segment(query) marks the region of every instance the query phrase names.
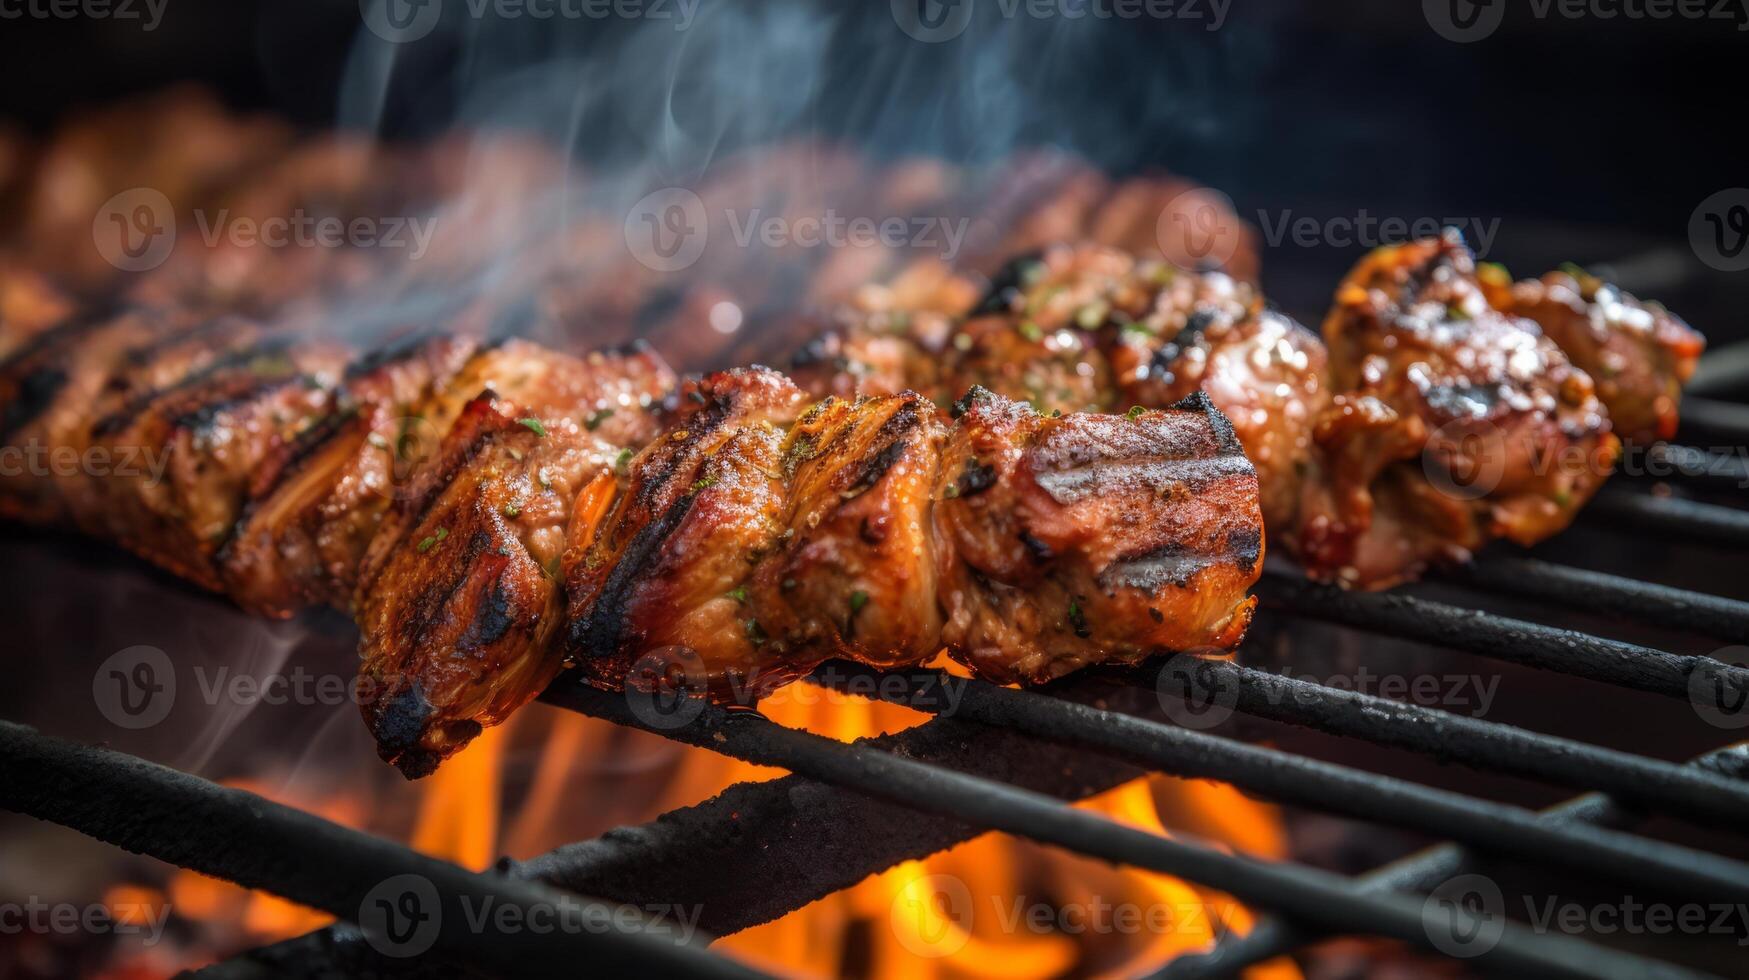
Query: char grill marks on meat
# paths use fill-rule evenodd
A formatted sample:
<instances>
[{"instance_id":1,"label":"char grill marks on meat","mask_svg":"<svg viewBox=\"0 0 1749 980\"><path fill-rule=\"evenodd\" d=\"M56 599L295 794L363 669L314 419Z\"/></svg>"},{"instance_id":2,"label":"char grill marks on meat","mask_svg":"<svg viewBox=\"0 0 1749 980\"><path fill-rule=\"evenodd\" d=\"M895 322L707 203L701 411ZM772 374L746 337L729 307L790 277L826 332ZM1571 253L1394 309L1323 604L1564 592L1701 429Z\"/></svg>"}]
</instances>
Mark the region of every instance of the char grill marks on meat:
<instances>
[{"instance_id":1,"label":"char grill marks on meat","mask_svg":"<svg viewBox=\"0 0 1749 980\"><path fill-rule=\"evenodd\" d=\"M1628 437L1646 439L1674 427L1676 401L1703 343L1698 334L1657 305L1642 303L1596 280L1559 273L1513 287L1498 271L1481 270L1456 234L1375 251L1343 282L1321 337L1266 307L1253 287L1219 272L1194 273L1097 245L1055 246L1013 262L995 277L983 300L958 311L855 303L832 313L798 361L798 378L815 392L885 394L911 387L944 401L967 384L981 384L1049 412L1168 405L1200 390L1227 416L1261 477L1263 515L1272 534L1315 578L1375 589L1415 577L1431 562L1461 560L1496 536L1530 545L1564 528L1609 472L1619 451L1611 420L1619 409ZM1605 379L1595 392L1589 369Z\"/></svg>"},{"instance_id":2,"label":"char grill marks on meat","mask_svg":"<svg viewBox=\"0 0 1749 980\"><path fill-rule=\"evenodd\" d=\"M1050 417L988 391L974 388L952 419L915 392L807 404L801 391L783 376L758 368L710 376L685 392L677 426L631 461L623 492L589 545L572 553L566 570L571 614L567 650L588 682L611 689L656 683L677 671L716 697L754 697L792 680L827 658L846 657L883 667L919 662L944 649L984 677L1040 682L1091 663L1135 660L1161 649L1231 648L1245 632L1253 602L1245 593L1262 566L1256 478L1224 421L1205 402L1133 418L1074 414Z\"/></svg>"}]
</instances>

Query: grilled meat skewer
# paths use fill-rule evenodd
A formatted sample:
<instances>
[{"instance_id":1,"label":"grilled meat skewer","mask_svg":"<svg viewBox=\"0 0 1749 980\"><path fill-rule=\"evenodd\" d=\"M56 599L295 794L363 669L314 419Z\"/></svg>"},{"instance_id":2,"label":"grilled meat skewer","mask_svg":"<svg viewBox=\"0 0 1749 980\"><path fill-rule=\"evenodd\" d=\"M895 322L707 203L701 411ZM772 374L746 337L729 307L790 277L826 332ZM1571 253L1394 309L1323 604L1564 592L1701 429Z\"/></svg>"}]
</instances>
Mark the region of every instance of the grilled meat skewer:
<instances>
[{"instance_id":1,"label":"grilled meat skewer","mask_svg":"<svg viewBox=\"0 0 1749 980\"><path fill-rule=\"evenodd\" d=\"M883 393L911 385L942 400L961 384L980 383L1048 410L1169 404L1192 391L1203 390L1231 421L1262 479L1265 522L1314 578L1378 589L1414 577L1431 561L1460 561L1494 536L1531 544L1563 528L1606 476L1620 451L1603 398L1555 342L1580 328L1543 330L1515 312L1580 322L1591 339L1568 341L1584 364L1613 364L1619 381L1607 388L1643 438L1648 425L1672 425L1675 400L1703 341L1662 308L1643 306L1600 284L1558 291L1560 318L1542 301L1556 277L1504 289L1487 282L1459 238L1445 237L1376 251L1344 282L1325 330L1330 348L1314 333L1265 308L1255 290L1220 273L1193 273L1098 246L1058 246L1016 261L995 279L985 299L956 318L951 311L873 305L837 312L832 328L798 355L798 375L813 391Z\"/></svg>"},{"instance_id":2,"label":"grilled meat skewer","mask_svg":"<svg viewBox=\"0 0 1749 980\"><path fill-rule=\"evenodd\" d=\"M237 317L131 309L58 326L29 339L0 368L8 436L115 457L130 451L164 465L135 473L73 472L0 484L7 513L102 535L253 610L280 615L313 603L350 604L361 626L366 718L385 758L418 776L541 691L569 656L589 682L612 687L635 681L633 667L649 654L696 656L711 696L761 696L834 655L890 666L918 662L946 648L988 678L1039 682L1094 662L1134 660L1160 649L1230 648L1244 635L1262 555L1256 477L1225 420L1203 399L1135 417L1046 415L975 389L954 421L918 394L814 403L785 377L762 369L710 376L682 391L666 432L656 422L674 378L647 349L572 358L520 340L491 344L444 336L416 339L352 364L344 347Z\"/></svg>"},{"instance_id":3,"label":"grilled meat skewer","mask_svg":"<svg viewBox=\"0 0 1749 980\"><path fill-rule=\"evenodd\" d=\"M569 661L586 682L611 690L684 681L698 692L748 705L834 656L890 667L926 661L944 648L982 676L1006 682L1047 680L1091 663L1134 661L1160 650L1228 650L1242 638L1255 601L1245 593L1261 570L1262 544L1256 477L1225 421L1204 399L1139 416L1047 416L983 390L970 393L953 420L917 394L811 403L787 377L752 368L709 376L684 387L672 428L623 461L574 424L527 427L485 396L472 405L407 503L397 506L375 541L358 589L366 682L380 693L365 709L384 756L410 775L423 775L481 730L539 693Z\"/></svg>"}]
</instances>

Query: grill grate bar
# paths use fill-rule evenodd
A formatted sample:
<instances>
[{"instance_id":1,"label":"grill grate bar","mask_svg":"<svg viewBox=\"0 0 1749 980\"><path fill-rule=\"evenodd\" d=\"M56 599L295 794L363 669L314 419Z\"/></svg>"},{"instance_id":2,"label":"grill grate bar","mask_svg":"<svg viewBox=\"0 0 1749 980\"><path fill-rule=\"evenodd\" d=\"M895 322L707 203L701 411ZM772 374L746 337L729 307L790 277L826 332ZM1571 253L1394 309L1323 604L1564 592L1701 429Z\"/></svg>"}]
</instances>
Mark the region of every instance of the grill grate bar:
<instances>
[{"instance_id":1,"label":"grill grate bar","mask_svg":"<svg viewBox=\"0 0 1749 980\"><path fill-rule=\"evenodd\" d=\"M263 798L111 750L77 745L0 721L0 807L61 824L116 846L277 895L355 922L377 885L402 875L420 876L433 887L413 911L436 921L435 947L501 976L522 976L532 971L558 976L585 961L615 972L670 971L689 976L748 977L760 975L732 961L633 930L498 930L469 928L470 908L517 909L523 922L533 922L565 903L609 916L605 921L632 921L631 911L562 893L534 883L480 874Z\"/></svg>"},{"instance_id":2,"label":"grill grate bar","mask_svg":"<svg viewBox=\"0 0 1749 980\"><path fill-rule=\"evenodd\" d=\"M1512 726L1280 675L1226 661L1195 661L1193 674L1183 674L1169 664L1151 686L1161 690L1169 681L1177 682L1180 696L1188 695L1204 706L1225 704L1247 714L1457 762L1483 770L1521 776L1571 788L1602 790L1651 812L1679 816L1739 832L1749 826L1749 784L1705 771Z\"/></svg>"},{"instance_id":3,"label":"grill grate bar","mask_svg":"<svg viewBox=\"0 0 1749 980\"><path fill-rule=\"evenodd\" d=\"M1234 975L1246 968L1287 954L1322 937L1270 916L1259 920L1249 934L1222 942L1207 953L1180 957L1165 966L1157 976L1160 980L1203 980ZM1463 872L1473 857L1459 845L1448 843L1429 847L1353 879L1368 891L1386 892L1397 891L1425 892ZM1626 826L1641 816L1605 795L1591 792L1541 811L1539 821L1554 826L1593 825ZM1721 768L1749 774L1749 742L1716 750L1689 762L1685 768L1703 771Z\"/></svg>"},{"instance_id":4,"label":"grill grate bar","mask_svg":"<svg viewBox=\"0 0 1749 980\"><path fill-rule=\"evenodd\" d=\"M1395 938L1428 949L1431 943L1422 902L1401 896L1360 892L1349 879L1300 865L1267 862L1127 827L1039 794L900 757L862 744L849 744L775 724L754 712L734 711L695 702L700 715L685 727L650 727L632 710L625 697L578 685L559 684L542 695L545 701L622 725L641 728L756 764L778 767L826 783L843 786L917 810L936 813L1102 859L1185 878L1322 928ZM1668 965L1608 951L1567 936L1541 935L1509 923L1499 943L1476 960L1495 969L1545 976L1631 977L1693 975ZM1452 928L1473 930L1482 924L1464 910L1451 910Z\"/></svg>"},{"instance_id":5,"label":"grill grate bar","mask_svg":"<svg viewBox=\"0 0 1749 980\"><path fill-rule=\"evenodd\" d=\"M943 696L942 673L928 670L885 674L849 663L834 663L824 675L845 682L857 677L875 680L855 688L876 691L885 699L934 714L953 708L961 718L1088 747L1178 777L1218 779L1281 802L1319 809L1370 822L1392 824L1575 872L1634 881L1652 889L1673 889L1738 901L1749 896L1749 866L1717 855L1591 827L1550 827L1529 811L1415 783L1111 711L974 680L965 681L957 706Z\"/></svg>"},{"instance_id":6,"label":"grill grate bar","mask_svg":"<svg viewBox=\"0 0 1749 980\"><path fill-rule=\"evenodd\" d=\"M1664 443L1652 445L1647 451L1648 472L1644 476L1653 479L1681 479L1701 486L1723 491L1742 491L1749 488L1749 464L1741 456L1724 454L1692 446ZM1662 474L1650 472L1653 468L1663 471Z\"/></svg>"},{"instance_id":7,"label":"grill grate bar","mask_svg":"<svg viewBox=\"0 0 1749 980\"><path fill-rule=\"evenodd\" d=\"M1681 405L1680 431L1684 438L1691 441L1718 442L1734 445L1749 445L1749 404L1706 397L1684 396Z\"/></svg>"},{"instance_id":8,"label":"grill grate bar","mask_svg":"<svg viewBox=\"0 0 1749 980\"><path fill-rule=\"evenodd\" d=\"M1689 543L1728 549L1749 548L1749 512L1684 499L1618 491L1599 492L1579 514L1588 526L1636 532L1647 530L1661 532Z\"/></svg>"},{"instance_id":9,"label":"grill grate bar","mask_svg":"<svg viewBox=\"0 0 1749 980\"><path fill-rule=\"evenodd\" d=\"M1509 662L1545 669L1683 700L1691 699L1690 681L1698 671L1733 699L1749 695L1749 670L1709 658L1678 655L1638 645L1394 593L1361 593L1312 583L1278 571L1266 570L1258 591L1266 605L1297 615L1466 651Z\"/></svg>"},{"instance_id":10,"label":"grill grate bar","mask_svg":"<svg viewBox=\"0 0 1749 980\"><path fill-rule=\"evenodd\" d=\"M1454 566L1439 573L1441 578L1502 595L1533 598L1600 615L1635 620L1648 625L1701 634L1738 643L1749 643L1749 602L1736 600L1528 558L1498 557Z\"/></svg>"}]
</instances>

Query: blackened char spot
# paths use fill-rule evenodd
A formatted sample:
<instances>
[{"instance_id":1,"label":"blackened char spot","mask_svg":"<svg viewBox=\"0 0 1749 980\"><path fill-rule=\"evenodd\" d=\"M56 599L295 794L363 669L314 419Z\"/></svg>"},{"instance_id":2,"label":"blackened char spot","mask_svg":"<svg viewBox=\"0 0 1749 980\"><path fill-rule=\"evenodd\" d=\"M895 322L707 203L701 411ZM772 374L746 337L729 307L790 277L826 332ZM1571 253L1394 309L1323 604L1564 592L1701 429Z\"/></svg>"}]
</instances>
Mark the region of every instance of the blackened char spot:
<instances>
[{"instance_id":1,"label":"blackened char spot","mask_svg":"<svg viewBox=\"0 0 1749 980\"><path fill-rule=\"evenodd\" d=\"M438 336L434 331L418 330L390 344L370 352L354 361L347 367L344 377L349 380L365 376L389 365L409 360L416 356L423 347Z\"/></svg>"},{"instance_id":2,"label":"blackened char spot","mask_svg":"<svg viewBox=\"0 0 1749 980\"><path fill-rule=\"evenodd\" d=\"M816 336L804 343L791 358L791 368L798 369L812 367L835 357L841 346L839 338L834 334L827 333Z\"/></svg>"},{"instance_id":3,"label":"blackened char spot","mask_svg":"<svg viewBox=\"0 0 1749 980\"><path fill-rule=\"evenodd\" d=\"M917 403L908 399L883 424L877 436L885 441L884 445L871 456L866 457L859 473L845 493L847 497L857 495L873 487L899 459L903 457L908 445L906 437L920 424Z\"/></svg>"},{"instance_id":4,"label":"blackened char spot","mask_svg":"<svg viewBox=\"0 0 1749 980\"><path fill-rule=\"evenodd\" d=\"M1243 455L1244 451L1230 422L1202 389L1193 392L1173 405L1169 406L1169 410L1194 412L1202 414L1207 418L1221 455Z\"/></svg>"},{"instance_id":5,"label":"blackened char spot","mask_svg":"<svg viewBox=\"0 0 1749 980\"><path fill-rule=\"evenodd\" d=\"M1020 540L1032 559L1037 562L1047 562L1053 557L1053 551L1048 545L1023 529L1019 534Z\"/></svg>"},{"instance_id":6,"label":"blackened char spot","mask_svg":"<svg viewBox=\"0 0 1749 980\"><path fill-rule=\"evenodd\" d=\"M1173 542L1150 550L1124 556L1100 572L1098 580L1105 589L1131 588L1151 593L1167 585L1186 587L1196 574L1215 562L1210 556L1193 551L1178 543Z\"/></svg>"},{"instance_id":7,"label":"blackened char spot","mask_svg":"<svg viewBox=\"0 0 1749 980\"><path fill-rule=\"evenodd\" d=\"M980 385L974 385L967 390L966 394L952 404L950 413L953 418L958 419L976 407L993 402L997 396L986 388Z\"/></svg>"},{"instance_id":8,"label":"blackened char spot","mask_svg":"<svg viewBox=\"0 0 1749 980\"><path fill-rule=\"evenodd\" d=\"M1229 560L1242 570L1248 570L1255 567L1261 555L1263 541L1261 528L1252 527L1232 530L1227 534L1226 545Z\"/></svg>"},{"instance_id":9,"label":"blackened char spot","mask_svg":"<svg viewBox=\"0 0 1749 980\"><path fill-rule=\"evenodd\" d=\"M504 585L501 580L494 583L491 595L475 614L463 641L463 645L473 648L486 647L502 639L514 623L511 600L504 590Z\"/></svg>"},{"instance_id":10,"label":"blackened char spot","mask_svg":"<svg viewBox=\"0 0 1749 980\"><path fill-rule=\"evenodd\" d=\"M974 459L968 459L963 474L957 483L958 495L962 497L970 497L985 492L997 482L996 470Z\"/></svg>"},{"instance_id":11,"label":"blackened char spot","mask_svg":"<svg viewBox=\"0 0 1749 980\"><path fill-rule=\"evenodd\" d=\"M391 761L419 743L426 725L434 713L434 708L416 683L395 693L376 713L372 730L383 758Z\"/></svg>"},{"instance_id":12,"label":"blackened char spot","mask_svg":"<svg viewBox=\"0 0 1749 980\"><path fill-rule=\"evenodd\" d=\"M977 316L1010 311L1026 288L1036 281L1046 268L1040 253L1035 252L1017 257L1002 267L992 279L989 289L972 312L972 316Z\"/></svg>"},{"instance_id":13,"label":"blackened char spot","mask_svg":"<svg viewBox=\"0 0 1749 980\"><path fill-rule=\"evenodd\" d=\"M626 608L632 589L639 580L648 574L666 540L680 525L696 498L696 494L683 494L657 518L641 527L627 546L607 578L586 615L572 625L569 638L570 652L582 659L608 659L617 652L625 628Z\"/></svg>"},{"instance_id":14,"label":"blackened char spot","mask_svg":"<svg viewBox=\"0 0 1749 980\"><path fill-rule=\"evenodd\" d=\"M58 368L46 368L31 373L24 377L18 387L18 394L6 407L0 418L0 439L8 438L18 430L33 421L52 405L56 396L69 379L66 372Z\"/></svg>"},{"instance_id":15,"label":"blackened char spot","mask_svg":"<svg viewBox=\"0 0 1749 980\"><path fill-rule=\"evenodd\" d=\"M1150 366L1155 375L1169 375L1173 364L1190 348L1200 345L1207 329L1221 315L1217 310L1206 307L1200 307L1189 315L1183 328L1154 354Z\"/></svg>"}]
</instances>

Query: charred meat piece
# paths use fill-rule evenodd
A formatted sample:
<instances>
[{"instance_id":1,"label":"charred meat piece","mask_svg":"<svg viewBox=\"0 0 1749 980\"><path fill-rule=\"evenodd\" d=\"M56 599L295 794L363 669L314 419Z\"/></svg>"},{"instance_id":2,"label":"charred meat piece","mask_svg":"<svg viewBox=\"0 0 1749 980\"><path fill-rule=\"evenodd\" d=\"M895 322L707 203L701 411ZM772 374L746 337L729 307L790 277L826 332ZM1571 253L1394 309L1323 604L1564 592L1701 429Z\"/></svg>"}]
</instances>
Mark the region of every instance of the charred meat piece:
<instances>
[{"instance_id":1,"label":"charred meat piece","mask_svg":"<svg viewBox=\"0 0 1749 980\"><path fill-rule=\"evenodd\" d=\"M656 430L652 410L670 395L675 380L663 361L643 347L571 357L516 339L481 349L464 339L440 337L416 341L365 359L351 369L335 396L334 412L264 469L246 519L223 555L229 592L247 607L278 615L317 602L345 607L354 597L356 574L384 514L394 500L408 492L413 475L431 457L471 398L488 391L532 418L571 421L609 443L640 444Z\"/></svg>"},{"instance_id":2,"label":"charred meat piece","mask_svg":"<svg viewBox=\"0 0 1749 980\"><path fill-rule=\"evenodd\" d=\"M1283 316L1265 310L1254 288L1220 272L1190 273L1157 259L1142 260L1101 245L1058 245L1013 261L998 273L976 316L926 334L917 328L929 320L890 312L841 311L837 328L806 349L801 375L816 393L888 394L912 387L938 397L976 384L1032 403L1042 411L1072 412L1090 405L1121 411L1125 406L1166 407L1202 390L1227 417L1260 473L1266 523L1284 530L1294 528L1313 419L1327 403L1323 345L1316 335Z\"/></svg>"},{"instance_id":3,"label":"charred meat piece","mask_svg":"<svg viewBox=\"0 0 1749 980\"><path fill-rule=\"evenodd\" d=\"M1091 663L1135 660L1163 649L1228 649L1243 636L1254 601L1244 594L1261 569L1262 541L1256 477L1226 422L1201 397L1178 409L1130 416L1048 416L979 388L967 396L957 423L916 394L822 401L796 418L801 393L769 371L709 377L696 390L704 402L631 463L623 497L568 576L571 657L587 682L610 689L650 687L680 674L717 699L756 698L833 656L884 666L918 662L945 648L986 677L1039 682Z\"/></svg>"},{"instance_id":4,"label":"charred meat piece","mask_svg":"<svg viewBox=\"0 0 1749 980\"><path fill-rule=\"evenodd\" d=\"M1484 268L1484 278L1501 310L1534 320L1575 365L1591 376L1618 438L1641 445L1676 436L1681 389L1692 374L1705 345L1704 337L1657 302L1644 301L1575 267L1507 286L1503 269Z\"/></svg>"},{"instance_id":5,"label":"charred meat piece","mask_svg":"<svg viewBox=\"0 0 1749 980\"><path fill-rule=\"evenodd\" d=\"M98 310L75 316L35 336L0 364L0 447L24 461L16 471L0 475L0 515L39 524L70 523L77 502L90 494L88 447L91 427L110 381L130 361L131 353L175 332L176 327L168 317L136 310L121 312ZM157 462L142 460L136 452L131 462L154 468Z\"/></svg>"},{"instance_id":6,"label":"charred meat piece","mask_svg":"<svg viewBox=\"0 0 1749 980\"><path fill-rule=\"evenodd\" d=\"M158 461L153 468L119 470L91 482L107 533L135 552L212 589L223 587L213 556L231 535L262 469L333 412L331 393L345 369L349 352L335 344L271 335L231 351L167 387L144 392L97 419L89 429L89 448L113 458L133 457Z\"/></svg>"},{"instance_id":7,"label":"charred meat piece","mask_svg":"<svg viewBox=\"0 0 1749 980\"><path fill-rule=\"evenodd\" d=\"M470 340L443 336L417 339L354 363L333 395L333 410L292 442L284 444L257 476L242 520L220 556L227 593L246 609L280 617L309 605L326 604L346 608L351 602L357 571L382 516L396 496L407 491L412 474L435 450L439 439L419 414L421 405L447 386L476 348Z\"/></svg>"},{"instance_id":8,"label":"charred meat piece","mask_svg":"<svg viewBox=\"0 0 1749 980\"><path fill-rule=\"evenodd\" d=\"M595 499L586 488L614 467L619 450L593 437L571 418L539 419L487 392L467 404L431 464L419 470L410 493L384 518L360 577L355 607L362 638L360 677L364 716L384 758L411 778L428 774L446 757L539 693L559 670L563 646L550 640L563 618L562 558L578 498ZM596 486L611 494L611 478Z\"/></svg>"},{"instance_id":9,"label":"charred meat piece","mask_svg":"<svg viewBox=\"0 0 1749 980\"><path fill-rule=\"evenodd\" d=\"M1225 418L1200 393L1171 409L1112 415L1041 416L1024 405L978 389L966 397L943 456L935 515L944 643L954 656L990 680L1042 682L1094 663L1136 661L1161 650L1206 651L1231 649L1243 637L1256 600L1245 593L1260 573L1264 550L1257 478Z\"/></svg>"},{"instance_id":10,"label":"charred meat piece","mask_svg":"<svg viewBox=\"0 0 1749 980\"><path fill-rule=\"evenodd\" d=\"M802 392L781 375L761 369L718 374L686 386L680 395L680 416L672 428L630 462L623 493L599 533L580 540L566 576L570 621L567 650L589 683L616 689L626 684L643 656L694 658L712 690L726 693L731 683L781 684L813 665L798 661L792 666L768 649L771 639L748 585L760 560L776 552L785 532L784 428L806 405Z\"/></svg>"},{"instance_id":11,"label":"charred meat piece","mask_svg":"<svg viewBox=\"0 0 1749 980\"><path fill-rule=\"evenodd\" d=\"M1494 309L1477 279L1473 256L1455 232L1444 237L1379 249L1363 260L1340 287L1324 330L1330 349L1332 403L1317 423L1315 437L1324 455L1322 481L1303 510L1298 553L1312 576L1370 588L1414 578L1430 561L1460 561L1492 537L1505 537L1528 546L1562 529L1608 475L1620 448L1589 375L1577 368L1534 324Z\"/></svg>"}]
</instances>

